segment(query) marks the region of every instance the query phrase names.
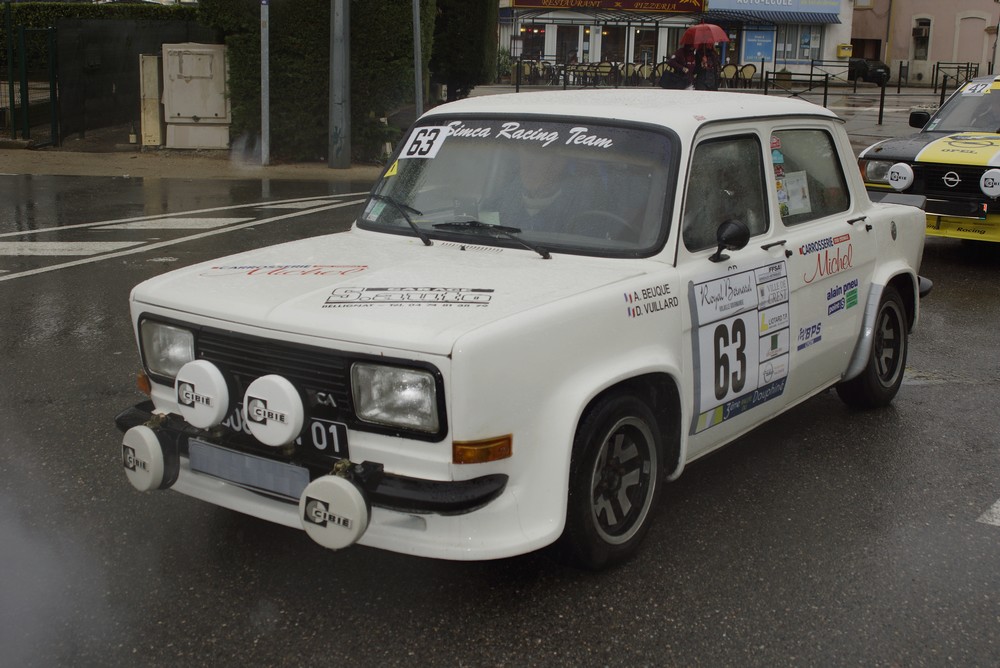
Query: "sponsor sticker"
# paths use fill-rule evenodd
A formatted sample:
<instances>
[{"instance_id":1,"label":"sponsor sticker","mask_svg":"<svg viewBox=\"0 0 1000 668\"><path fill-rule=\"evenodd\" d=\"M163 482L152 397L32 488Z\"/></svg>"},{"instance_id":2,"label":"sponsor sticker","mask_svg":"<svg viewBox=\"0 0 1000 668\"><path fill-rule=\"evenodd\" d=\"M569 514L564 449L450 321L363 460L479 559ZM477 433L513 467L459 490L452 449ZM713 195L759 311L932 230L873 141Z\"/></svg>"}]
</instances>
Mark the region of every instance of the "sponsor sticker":
<instances>
[{"instance_id":1,"label":"sponsor sticker","mask_svg":"<svg viewBox=\"0 0 1000 668\"><path fill-rule=\"evenodd\" d=\"M407 287L344 287L334 289L326 299L322 308L364 307L380 305L399 306L438 306L487 307L492 299L494 290L489 288Z\"/></svg>"},{"instance_id":2,"label":"sponsor sticker","mask_svg":"<svg viewBox=\"0 0 1000 668\"><path fill-rule=\"evenodd\" d=\"M696 434L752 409L783 394L788 373L790 312L788 276L785 261L760 266L754 269L690 284L689 293L695 335L691 338L698 372L695 377L695 409L690 432Z\"/></svg>"}]
</instances>

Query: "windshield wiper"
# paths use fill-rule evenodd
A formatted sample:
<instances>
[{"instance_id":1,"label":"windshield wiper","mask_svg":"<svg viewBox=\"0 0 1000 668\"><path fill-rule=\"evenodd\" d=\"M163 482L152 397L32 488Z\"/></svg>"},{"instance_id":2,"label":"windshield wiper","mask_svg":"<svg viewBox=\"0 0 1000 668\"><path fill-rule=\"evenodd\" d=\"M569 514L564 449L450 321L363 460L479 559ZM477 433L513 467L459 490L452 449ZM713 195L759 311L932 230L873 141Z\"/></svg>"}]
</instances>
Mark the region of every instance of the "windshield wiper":
<instances>
[{"instance_id":1,"label":"windshield wiper","mask_svg":"<svg viewBox=\"0 0 1000 668\"><path fill-rule=\"evenodd\" d=\"M409 214L422 215L422 212L399 201L392 197L374 193L369 196L378 201L382 201L387 203L394 207L402 216L425 246L431 246L432 242L425 232L415 223Z\"/></svg>"},{"instance_id":2,"label":"windshield wiper","mask_svg":"<svg viewBox=\"0 0 1000 668\"><path fill-rule=\"evenodd\" d=\"M477 220L468 220L433 224L434 229L455 230L474 230L486 232L493 236L498 236L512 240L524 247L537 253L544 259L551 259L550 253L542 247L528 242L518 236L521 232L519 228L488 224Z\"/></svg>"}]
</instances>

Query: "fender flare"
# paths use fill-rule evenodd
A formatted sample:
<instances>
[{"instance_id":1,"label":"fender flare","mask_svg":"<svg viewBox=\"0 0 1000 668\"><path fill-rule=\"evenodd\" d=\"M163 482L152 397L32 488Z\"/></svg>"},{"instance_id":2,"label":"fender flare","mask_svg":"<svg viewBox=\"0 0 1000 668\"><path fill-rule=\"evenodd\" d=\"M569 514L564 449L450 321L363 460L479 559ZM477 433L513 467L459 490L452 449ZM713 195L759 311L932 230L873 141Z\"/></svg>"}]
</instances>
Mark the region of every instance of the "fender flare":
<instances>
[{"instance_id":1,"label":"fender flare","mask_svg":"<svg viewBox=\"0 0 1000 668\"><path fill-rule=\"evenodd\" d=\"M912 304L906 305L910 319L909 326L912 331L916 323L919 304L918 294L920 288L917 277L911 273L900 272L893 275L884 283L872 283L865 309L861 330L847 369L842 376L841 381L848 381L860 375L868 364L874 340L874 328L885 286L900 281L904 276L910 283L913 297Z\"/></svg>"}]
</instances>

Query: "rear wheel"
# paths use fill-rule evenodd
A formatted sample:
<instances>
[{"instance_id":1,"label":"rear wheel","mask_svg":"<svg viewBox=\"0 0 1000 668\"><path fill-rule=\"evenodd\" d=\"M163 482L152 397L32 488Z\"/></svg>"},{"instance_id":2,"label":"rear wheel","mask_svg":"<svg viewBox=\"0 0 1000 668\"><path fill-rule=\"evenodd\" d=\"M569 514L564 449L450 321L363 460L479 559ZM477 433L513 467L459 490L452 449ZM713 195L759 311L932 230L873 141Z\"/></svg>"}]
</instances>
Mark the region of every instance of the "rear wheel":
<instances>
[{"instance_id":1,"label":"rear wheel","mask_svg":"<svg viewBox=\"0 0 1000 668\"><path fill-rule=\"evenodd\" d=\"M570 470L567 519L563 540L575 560L587 567L595 570L632 557L648 530L651 513L660 492L662 452L660 431L654 416L647 404L633 395L617 394L602 398L590 409L581 422L576 435Z\"/></svg>"},{"instance_id":2,"label":"rear wheel","mask_svg":"<svg viewBox=\"0 0 1000 668\"><path fill-rule=\"evenodd\" d=\"M876 408L889 404L896 394L902 382L908 350L908 328L905 308L901 297L895 288L888 286L884 289L875 320L872 347L867 365L857 377L839 384L837 391L842 400L850 406L857 408Z\"/></svg>"}]
</instances>

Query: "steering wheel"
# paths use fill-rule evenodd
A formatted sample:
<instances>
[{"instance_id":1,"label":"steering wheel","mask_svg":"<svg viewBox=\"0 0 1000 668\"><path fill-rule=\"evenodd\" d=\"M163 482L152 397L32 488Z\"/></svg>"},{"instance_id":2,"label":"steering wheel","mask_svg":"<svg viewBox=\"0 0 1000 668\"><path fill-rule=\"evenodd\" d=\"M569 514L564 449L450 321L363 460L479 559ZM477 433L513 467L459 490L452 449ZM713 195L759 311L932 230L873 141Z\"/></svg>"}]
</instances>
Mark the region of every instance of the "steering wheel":
<instances>
[{"instance_id":1,"label":"steering wheel","mask_svg":"<svg viewBox=\"0 0 1000 668\"><path fill-rule=\"evenodd\" d=\"M574 232L593 237L602 238L608 240L637 241L640 235L640 229L619 215L605 210L591 209L579 213L574 216L568 227Z\"/></svg>"}]
</instances>

